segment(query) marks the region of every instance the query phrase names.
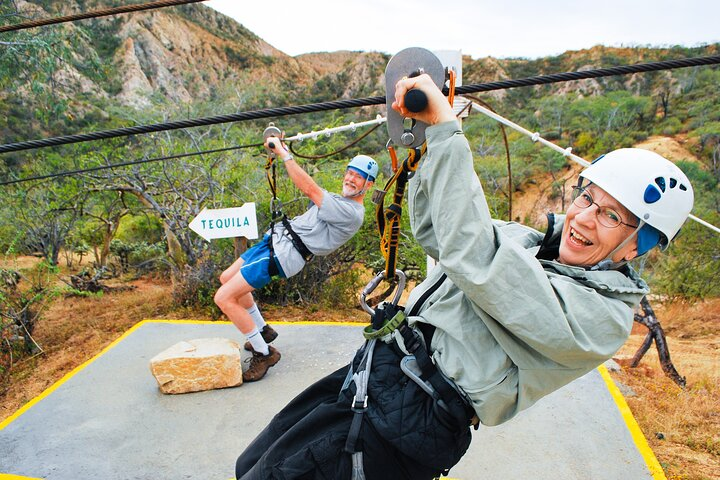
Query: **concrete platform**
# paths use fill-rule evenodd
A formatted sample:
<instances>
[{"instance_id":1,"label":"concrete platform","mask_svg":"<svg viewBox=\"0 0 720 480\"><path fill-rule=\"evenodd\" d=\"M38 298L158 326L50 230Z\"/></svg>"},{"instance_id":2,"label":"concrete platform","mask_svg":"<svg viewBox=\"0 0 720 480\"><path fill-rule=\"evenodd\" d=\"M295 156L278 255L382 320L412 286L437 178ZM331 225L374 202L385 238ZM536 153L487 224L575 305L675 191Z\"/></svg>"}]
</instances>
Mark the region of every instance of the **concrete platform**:
<instances>
[{"instance_id":1,"label":"concrete platform","mask_svg":"<svg viewBox=\"0 0 720 480\"><path fill-rule=\"evenodd\" d=\"M227 480L234 477L234 463L238 455L280 408L307 385L349 362L362 341L360 325L311 323L272 324L280 334L275 344L284 356L263 381L227 389L179 395L163 395L149 369L149 359L180 340L209 337L242 338L229 322L142 321L98 355L63 378L0 425L0 479L39 478L51 480L83 480L174 479ZM666 478L608 372L602 367L553 394L505 425L477 430L468 453L449 475L457 479L637 480Z\"/></svg>"}]
</instances>

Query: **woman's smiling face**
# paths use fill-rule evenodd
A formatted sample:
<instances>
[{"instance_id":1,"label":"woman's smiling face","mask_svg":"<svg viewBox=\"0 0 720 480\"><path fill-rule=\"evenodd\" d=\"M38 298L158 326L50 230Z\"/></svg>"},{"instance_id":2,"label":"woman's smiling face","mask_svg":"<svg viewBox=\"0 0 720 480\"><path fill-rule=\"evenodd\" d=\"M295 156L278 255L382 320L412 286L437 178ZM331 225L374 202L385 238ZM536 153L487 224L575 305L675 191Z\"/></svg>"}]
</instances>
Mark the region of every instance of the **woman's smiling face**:
<instances>
[{"instance_id":1,"label":"woman's smiling face","mask_svg":"<svg viewBox=\"0 0 720 480\"><path fill-rule=\"evenodd\" d=\"M563 263L576 266L590 266L595 265L607 258L610 253L633 232L633 228L624 223L637 223L636 217L615 199L596 185L590 185L584 190L584 199L592 202L589 206L584 208L579 206L575 203L571 204L567 212L562 234L558 260ZM632 260L637 254L637 241L634 239L613 255L612 261ZM599 215L607 215L609 211L609 215L619 214L621 223L615 227L608 227L599 221ZM605 212L600 212L601 207L605 207Z\"/></svg>"}]
</instances>

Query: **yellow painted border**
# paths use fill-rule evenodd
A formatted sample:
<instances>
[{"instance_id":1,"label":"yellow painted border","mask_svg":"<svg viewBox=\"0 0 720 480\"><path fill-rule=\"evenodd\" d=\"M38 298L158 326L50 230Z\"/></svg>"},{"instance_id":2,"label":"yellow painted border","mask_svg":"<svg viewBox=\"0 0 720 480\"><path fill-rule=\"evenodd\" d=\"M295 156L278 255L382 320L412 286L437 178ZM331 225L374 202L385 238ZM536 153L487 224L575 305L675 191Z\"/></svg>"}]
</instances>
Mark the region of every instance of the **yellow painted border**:
<instances>
[{"instance_id":1,"label":"yellow painted border","mask_svg":"<svg viewBox=\"0 0 720 480\"><path fill-rule=\"evenodd\" d=\"M129 329L122 335L106 347L99 353L74 369L34 398L24 405L13 414L0 423L0 432L11 423L40 401L49 395L63 384L126 338L132 333L144 325L150 323L191 324L216 324L227 325L232 322L224 321L190 320L180 320L150 319L141 321L136 324ZM350 326L362 326L365 324L353 322L302 321L296 322L274 322L289 325L327 325ZM0 476L0 480L4 480L4 478Z\"/></svg>"},{"instance_id":2,"label":"yellow painted border","mask_svg":"<svg viewBox=\"0 0 720 480\"><path fill-rule=\"evenodd\" d=\"M642 432L627 403L619 389L611 377L606 367L602 365L597 369L602 377L624 420L636 446L641 454L654 480L668 480L657 458L648 443L646 438Z\"/></svg>"},{"instance_id":3,"label":"yellow painted border","mask_svg":"<svg viewBox=\"0 0 720 480\"><path fill-rule=\"evenodd\" d=\"M4 474L0 473L0 480L43 480L41 479L35 478L9 474Z\"/></svg>"}]
</instances>

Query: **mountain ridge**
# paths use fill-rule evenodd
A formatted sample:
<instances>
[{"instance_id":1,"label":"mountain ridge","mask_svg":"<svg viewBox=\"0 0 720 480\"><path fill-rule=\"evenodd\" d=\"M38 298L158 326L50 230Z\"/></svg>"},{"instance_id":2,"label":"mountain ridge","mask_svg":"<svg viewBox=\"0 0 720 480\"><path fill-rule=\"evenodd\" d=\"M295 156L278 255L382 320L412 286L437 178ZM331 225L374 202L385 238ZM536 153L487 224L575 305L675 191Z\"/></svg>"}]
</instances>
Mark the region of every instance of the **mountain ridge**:
<instances>
[{"instance_id":1,"label":"mountain ridge","mask_svg":"<svg viewBox=\"0 0 720 480\"><path fill-rule=\"evenodd\" d=\"M92 92L136 109L146 108L159 100L182 103L213 98L216 90L263 85L269 89L290 87L294 96L304 96L306 100L318 100L321 93L330 93L338 98L381 94L384 87L384 68L389 56L383 53L346 51L308 53L292 57L274 47L233 19L202 4L191 4L181 6L94 19L67 26L68 31L87 31L86 54L77 53L76 58L81 62L95 55L108 66L108 79L90 79L77 68L66 64L62 77L67 95L75 91ZM464 84L478 83L543 74L611 66L620 62L633 63L658 60L685 54L670 48L650 49L595 46L589 49L566 52L558 56L531 60L463 57ZM17 0L18 9L36 17L68 14L100 8L99 0L73 0L59 4L48 0ZM632 75L622 79L592 80L568 83L552 87L556 93L578 92L582 95L598 95L608 86L640 93L648 87ZM707 54L718 53L716 44L694 49ZM492 93L496 98L504 98L506 91Z\"/></svg>"}]
</instances>

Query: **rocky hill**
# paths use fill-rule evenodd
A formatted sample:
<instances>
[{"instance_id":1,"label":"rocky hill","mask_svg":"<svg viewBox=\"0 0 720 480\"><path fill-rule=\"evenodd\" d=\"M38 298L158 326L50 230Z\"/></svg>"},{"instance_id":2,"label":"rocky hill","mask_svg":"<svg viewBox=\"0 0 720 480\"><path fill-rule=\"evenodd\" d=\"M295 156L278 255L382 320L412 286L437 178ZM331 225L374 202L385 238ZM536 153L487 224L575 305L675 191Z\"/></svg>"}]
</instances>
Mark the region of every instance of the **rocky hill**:
<instances>
[{"instance_id":1,"label":"rocky hill","mask_svg":"<svg viewBox=\"0 0 720 480\"><path fill-rule=\"evenodd\" d=\"M115 99L122 105L142 109L163 98L176 103L213 98L219 90L233 89L243 91L253 86L263 85L265 89L290 85L299 90L309 90L314 84L329 85L342 81L343 85L333 89L333 93L343 96L378 92L382 85L380 75L388 58L376 53L344 52L305 55L293 58L278 50L233 20L202 4L188 5L94 19L52 27L62 29L66 38L74 37L73 62L65 63L53 76L58 85L58 94L73 97L81 93L101 98ZM59 2L17 0L17 9L25 18L44 18L106 8L108 3L94 0ZM85 72L82 67L96 60L105 67L105 75L96 75L98 71Z\"/></svg>"},{"instance_id":2,"label":"rocky hill","mask_svg":"<svg viewBox=\"0 0 720 480\"><path fill-rule=\"evenodd\" d=\"M65 36L74 45L73 62L66 63L53 75L58 84L58 94L76 98L79 93L115 100L125 106L144 108L156 101L187 102L217 98L219 91L251 92L261 86L264 91L275 89L291 90L297 100L321 100L382 93L384 68L388 58L384 54L346 51L308 54L292 57L278 50L232 19L200 3L81 21L51 28L62 28ZM464 82L468 84L534 75L661 59L687 55L687 48L680 52L673 49L624 49L597 47L538 60L481 58L464 57ZM552 87L554 92L577 91L584 95L595 95L607 88L621 88L639 93L655 87L664 74L654 76L633 76L559 84ZM109 2L96 0L71 0L64 2L45 0L16 0L17 9L27 18L43 18L104 8ZM719 45L696 49L701 54L716 54ZM97 61L104 68L84 71L82 66ZM507 92L495 92L495 96L502 99Z\"/></svg>"}]
</instances>

